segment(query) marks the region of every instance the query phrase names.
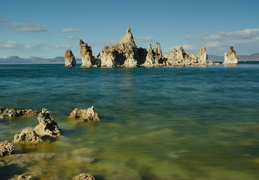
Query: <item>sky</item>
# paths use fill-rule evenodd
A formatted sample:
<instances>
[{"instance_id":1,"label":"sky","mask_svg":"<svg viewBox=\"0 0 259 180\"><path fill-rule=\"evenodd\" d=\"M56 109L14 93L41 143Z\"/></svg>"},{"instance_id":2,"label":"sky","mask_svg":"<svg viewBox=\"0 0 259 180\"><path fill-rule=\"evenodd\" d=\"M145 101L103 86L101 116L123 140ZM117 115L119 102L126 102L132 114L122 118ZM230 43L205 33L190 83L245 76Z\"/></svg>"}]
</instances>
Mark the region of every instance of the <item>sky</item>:
<instances>
[{"instance_id":1,"label":"sky","mask_svg":"<svg viewBox=\"0 0 259 180\"><path fill-rule=\"evenodd\" d=\"M104 46L110 46L121 40L121 36L125 34L128 27L130 27L137 45L139 47L147 48L149 42L154 49L156 41L160 43L164 54L168 53L174 48L183 47L188 53L197 54L200 48L204 46L207 48L207 54L223 56L225 51L229 51L229 46L233 46L237 53L241 55L247 55L259 52L259 0L215 0L211 1L205 0L109 0L46 0L42 1L36 0L6 0L1 2L0 9L0 58L4 58L10 56L18 56L23 58L34 57L52 58L64 55L65 50L71 49L76 57L80 58L79 40L81 39L93 48L93 56L97 56Z\"/></svg>"}]
</instances>

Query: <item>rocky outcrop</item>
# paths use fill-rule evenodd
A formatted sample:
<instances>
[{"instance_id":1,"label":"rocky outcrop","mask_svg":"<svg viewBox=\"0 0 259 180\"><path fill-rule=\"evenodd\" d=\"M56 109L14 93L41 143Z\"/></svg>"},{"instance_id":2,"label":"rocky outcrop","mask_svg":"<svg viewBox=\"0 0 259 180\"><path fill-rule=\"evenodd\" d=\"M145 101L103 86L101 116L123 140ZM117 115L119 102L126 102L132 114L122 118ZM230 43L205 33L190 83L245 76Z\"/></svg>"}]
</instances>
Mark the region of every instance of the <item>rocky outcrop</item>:
<instances>
[{"instance_id":1,"label":"rocky outcrop","mask_svg":"<svg viewBox=\"0 0 259 180\"><path fill-rule=\"evenodd\" d=\"M79 174L79 175L74 177L73 180L95 180L95 178L90 174L83 173Z\"/></svg>"},{"instance_id":2,"label":"rocky outcrop","mask_svg":"<svg viewBox=\"0 0 259 180\"><path fill-rule=\"evenodd\" d=\"M50 116L50 112L46 109L42 109L42 111L38 116L38 120L39 124L34 128L35 133L43 137L47 136L48 137L55 138L61 135L62 135L62 131L59 129L58 125Z\"/></svg>"},{"instance_id":3,"label":"rocky outcrop","mask_svg":"<svg viewBox=\"0 0 259 180\"><path fill-rule=\"evenodd\" d=\"M117 56L117 51L111 46L112 47L106 46L105 46L100 53L99 59L100 57L101 61L101 67L107 68L111 68L115 67L116 63L115 60Z\"/></svg>"},{"instance_id":4,"label":"rocky outcrop","mask_svg":"<svg viewBox=\"0 0 259 180\"><path fill-rule=\"evenodd\" d=\"M32 116L37 115L37 111L31 109L17 110L16 110L12 108L6 108L4 111L4 109L0 107L0 119L10 119L15 117L24 116Z\"/></svg>"},{"instance_id":5,"label":"rocky outcrop","mask_svg":"<svg viewBox=\"0 0 259 180\"><path fill-rule=\"evenodd\" d=\"M76 119L78 123L79 122L99 122L100 120L98 116L98 112L97 114L94 110L94 106L90 107L92 108L84 109L75 108L72 112L71 112L69 117L72 118Z\"/></svg>"},{"instance_id":6,"label":"rocky outcrop","mask_svg":"<svg viewBox=\"0 0 259 180\"><path fill-rule=\"evenodd\" d=\"M142 62L145 57L145 55L143 58L143 50L142 48L138 48L134 40L134 38L130 28L126 29L126 34L122 36L121 41L116 43L112 46L108 47L109 46L104 47L100 53L101 67L135 67L139 66L140 62Z\"/></svg>"},{"instance_id":7,"label":"rocky outcrop","mask_svg":"<svg viewBox=\"0 0 259 180\"><path fill-rule=\"evenodd\" d=\"M0 157L7 155L13 154L15 150L14 145L11 143L7 141L2 141L4 142L0 142Z\"/></svg>"},{"instance_id":8,"label":"rocky outcrop","mask_svg":"<svg viewBox=\"0 0 259 180\"><path fill-rule=\"evenodd\" d=\"M224 60L223 64L226 65L234 65L238 64L238 58L236 52L233 47L234 46L230 46L230 52L225 52Z\"/></svg>"},{"instance_id":9,"label":"rocky outcrop","mask_svg":"<svg viewBox=\"0 0 259 180\"><path fill-rule=\"evenodd\" d=\"M17 180L33 180L33 179L32 175L28 174L23 174L19 176L18 176Z\"/></svg>"},{"instance_id":10,"label":"rocky outcrop","mask_svg":"<svg viewBox=\"0 0 259 180\"><path fill-rule=\"evenodd\" d=\"M184 47L179 47L178 51L174 48L172 52L164 55L164 58L167 60L163 63L167 66L191 66L208 65L212 63L210 62L208 62L208 57L206 51L206 47L204 47L200 48L200 50L199 54L190 54L190 55L182 48Z\"/></svg>"},{"instance_id":11,"label":"rocky outcrop","mask_svg":"<svg viewBox=\"0 0 259 180\"><path fill-rule=\"evenodd\" d=\"M143 65L141 66L149 67L153 67L155 64L154 52L150 43L148 43L148 52L146 56L146 59Z\"/></svg>"},{"instance_id":12,"label":"rocky outcrop","mask_svg":"<svg viewBox=\"0 0 259 180\"><path fill-rule=\"evenodd\" d=\"M83 67L88 68L93 66L94 55L93 57L92 52L92 47L90 46L88 46L88 44L81 40L80 41L79 43L80 47L80 54L82 59L82 63L81 67Z\"/></svg>"},{"instance_id":13,"label":"rocky outcrop","mask_svg":"<svg viewBox=\"0 0 259 180\"><path fill-rule=\"evenodd\" d=\"M67 49L64 53L65 67L74 67L76 64L75 57L73 53L69 48L68 51Z\"/></svg>"},{"instance_id":14,"label":"rocky outcrop","mask_svg":"<svg viewBox=\"0 0 259 180\"><path fill-rule=\"evenodd\" d=\"M43 112L39 113L38 118L39 123L35 128L31 128L31 127L23 129L21 133L14 136L14 138L13 142L16 143L39 143L56 138L61 135L62 135L62 131L59 129L58 125L54 120L50 118L50 112L46 109L42 109L42 111Z\"/></svg>"}]
</instances>

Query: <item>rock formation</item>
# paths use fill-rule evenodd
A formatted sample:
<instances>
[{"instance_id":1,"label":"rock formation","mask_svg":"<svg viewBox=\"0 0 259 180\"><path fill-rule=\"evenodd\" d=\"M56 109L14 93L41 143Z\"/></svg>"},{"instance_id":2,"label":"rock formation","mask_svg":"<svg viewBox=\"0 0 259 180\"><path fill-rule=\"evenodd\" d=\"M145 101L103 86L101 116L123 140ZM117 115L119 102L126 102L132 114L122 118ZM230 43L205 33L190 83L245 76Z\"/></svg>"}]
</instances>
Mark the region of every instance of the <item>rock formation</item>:
<instances>
[{"instance_id":1,"label":"rock formation","mask_svg":"<svg viewBox=\"0 0 259 180\"><path fill-rule=\"evenodd\" d=\"M154 54L152 47L150 43L148 43L148 52L146 56L146 59L143 65L141 66L149 67L153 67L155 65L155 61Z\"/></svg>"},{"instance_id":2,"label":"rock formation","mask_svg":"<svg viewBox=\"0 0 259 180\"><path fill-rule=\"evenodd\" d=\"M73 180L95 180L95 178L90 174L83 173L79 174L79 175L74 177Z\"/></svg>"},{"instance_id":3,"label":"rock formation","mask_svg":"<svg viewBox=\"0 0 259 180\"><path fill-rule=\"evenodd\" d=\"M206 47L204 47L200 48L200 50L199 54L190 54L190 55L182 48L184 47L179 47L178 51L174 48L172 52L164 55L165 60L166 58L165 65L168 66L193 66L204 65L208 65L212 63L210 62L208 62L208 57L206 51Z\"/></svg>"},{"instance_id":4,"label":"rock formation","mask_svg":"<svg viewBox=\"0 0 259 180\"><path fill-rule=\"evenodd\" d=\"M89 45L80 39L79 46L80 44L80 54L82 59L82 63L81 67L83 67L88 68L93 66L93 62L94 58L92 54L92 50L91 46L87 46Z\"/></svg>"},{"instance_id":5,"label":"rock formation","mask_svg":"<svg viewBox=\"0 0 259 180\"><path fill-rule=\"evenodd\" d=\"M100 120L98 116L98 112L97 114L94 110L94 106L90 107L92 108L84 109L75 108L72 112L71 112L69 117L71 118L78 119L77 123L78 122L99 122Z\"/></svg>"},{"instance_id":6,"label":"rock formation","mask_svg":"<svg viewBox=\"0 0 259 180\"><path fill-rule=\"evenodd\" d=\"M156 42L156 48L153 49L154 52L155 64L158 64L163 63L163 58L162 51L160 43Z\"/></svg>"},{"instance_id":7,"label":"rock formation","mask_svg":"<svg viewBox=\"0 0 259 180\"><path fill-rule=\"evenodd\" d=\"M42 111L38 116L38 120L39 124L34 128L35 133L41 136L45 136L53 138L55 138L61 135L62 135L62 131L59 129L58 125L50 116L50 112L46 109L42 109Z\"/></svg>"},{"instance_id":8,"label":"rock formation","mask_svg":"<svg viewBox=\"0 0 259 180\"><path fill-rule=\"evenodd\" d=\"M230 46L230 52L225 52L224 60L223 64L228 65L234 65L238 64L238 58L236 52L233 47L234 46Z\"/></svg>"},{"instance_id":9,"label":"rock formation","mask_svg":"<svg viewBox=\"0 0 259 180\"><path fill-rule=\"evenodd\" d=\"M141 48L137 48L133 35L130 28L128 28L125 35L122 36L121 41L116 43L112 46L108 47L104 47L100 53L99 59L100 58L101 60L101 67L137 67L143 59L143 49Z\"/></svg>"},{"instance_id":10,"label":"rock formation","mask_svg":"<svg viewBox=\"0 0 259 180\"><path fill-rule=\"evenodd\" d=\"M19 176L18 176L17 180L33 180L33 177L29 174L23 174Z\"/></svg>"},{"instance_id":11,"label":"rock formation","mask_svg":"<svg viewBox=\"0 0 259 180\"><path fill-rule=\"evenodd\" d=\"M67 49L64 53L65 67L74 67L76 64L75 57L73 53L69 48L68 51Z\"/></svg>"},{"instance_id":12,"label":"rock formation","mask_svg":"<svg viewBox=\"0 0 259 180\"><path fill-rule=\"evenodd\" d=\"M2 141L4 142L0 142L0 157L7 155L13 154L15 150L14 145L11 143L7 141Z\"/></svg>"},{"instance_id":13,"label":"rock formation","mask_svg":"<svg viewBox=\"0 0 259 180\"><path fill-rule=\"evenodd\" d=\"M12 108L11 109L7 108L4 111L4 109L0 107L0 119L10 119L15 117L24 116L32 116L37 115L37 111L31 109L17 110L16 110Z\"/></svg>"},{"instance_id":14,"label":"rock formation","mask_svg":"<svg viewBox=\"0 0 259 180\"><path fill-rule=\"evenodd\" d=\"M111 68L115 67L116 64L115 61L117 55L117 51L111 46L112 47L106 46L105 46L100 53L99 59L100 57L101 61L101 67L107 68Z\"/></svg>"},{"instance_id":15,"label":"rock formation","mask_svg":"<svg viewBox=\"0 0 259 180\"><path fill-rule=\"evenodd\" d=\"M55 138L61 135L62 135L62 131L59 128L57 124L54 120L50 118L50 112L46 109L42 109L42 111L43 112L39 113L38 118L39 123L35 128L31 128L31 127L23 129L21 133L14 136L14 138L13 142L16 143L40 143L45 141L51 139Z\"/></svg>"}]
</instances>

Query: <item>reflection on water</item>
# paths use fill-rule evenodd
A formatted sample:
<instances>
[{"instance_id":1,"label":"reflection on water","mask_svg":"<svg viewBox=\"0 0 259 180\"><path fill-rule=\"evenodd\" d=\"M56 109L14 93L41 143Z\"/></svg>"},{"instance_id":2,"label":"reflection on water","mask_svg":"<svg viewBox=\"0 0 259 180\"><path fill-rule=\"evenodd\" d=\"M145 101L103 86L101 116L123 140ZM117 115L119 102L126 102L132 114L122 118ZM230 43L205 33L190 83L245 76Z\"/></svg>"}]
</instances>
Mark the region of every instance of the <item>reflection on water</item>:
<instances>
[{"instance_id":1,"label":"reflection on water","mask_svg":"<svg viewBox=\"0 0 259 180\"><path fill-rule=\"evenodd\" d=\"M12 107L18 109L30 108L40 110L44 107L52 111L52 116L65 134L57 140L51 143L29 146L16 145L16 155L0 158L0 179L7 179L23 173L28 173L39 179L69 179L83 172L93 174L97 179L123 179L176 180L183 179L187 180L196 179L200 180L239 179L258 179L259 157L258 145L259 127L259 96L256 91L259 87L259 63L245 63L235 67L215 66L204 68L191 67L185 68L166 68L104 69L94 68L90 69L72 68L66 68L61 65L0 65L0 107ZM0 120L0 141L7 140L12 141L14 135L20 132L25 127L33 127L38 123L36 117L25 117L8 120ZM75 107L87 108L93 105L101 118L100 124L76 124L67 116Z\"/></svg>"}]
</instances>

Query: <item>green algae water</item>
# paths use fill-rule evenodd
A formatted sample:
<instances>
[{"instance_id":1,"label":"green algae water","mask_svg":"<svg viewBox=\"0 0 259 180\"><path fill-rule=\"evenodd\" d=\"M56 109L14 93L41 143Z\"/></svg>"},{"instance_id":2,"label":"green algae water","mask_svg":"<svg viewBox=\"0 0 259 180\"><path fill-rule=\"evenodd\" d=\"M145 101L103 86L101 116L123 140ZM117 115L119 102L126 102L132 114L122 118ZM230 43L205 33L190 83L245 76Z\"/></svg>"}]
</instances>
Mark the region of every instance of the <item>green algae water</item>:
<instances>
[{"instance_id":1,"label":"green algae water","mask_svg":"<svg viewBox=\"0 0 259 180\"><path fill-rule=\"evenodd\" d=\"M20 109L34 109L38 111L45 107L52 112L51 116L63 131L63 135L53 142L34 145L15 145L16 154L0 158L0 179L9 179L21 174L30 174L37 179L70 179L81 173L90 173L98 180L222 180L258 180L259 173L259 62L249 62L233 67L222 66L171 68L167 67L157 68L137 68L129 69L123 68L103 69L99 68L83 69L78 66L74 68L66 68L62 65L0 65L0 107ZM25 127L35 127L38 123L36 115L35 117L24 117L7 120L0 120L0 141L8 140L12 141L14 135L20 133ZM75 108L87 108L94 106L101 120L98 124L77 124L67 116Z\"/></svg>"}]
</instances>

